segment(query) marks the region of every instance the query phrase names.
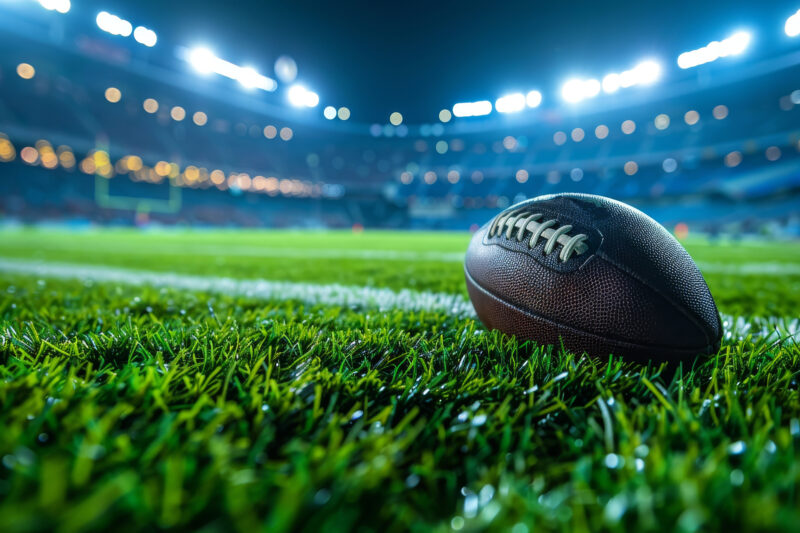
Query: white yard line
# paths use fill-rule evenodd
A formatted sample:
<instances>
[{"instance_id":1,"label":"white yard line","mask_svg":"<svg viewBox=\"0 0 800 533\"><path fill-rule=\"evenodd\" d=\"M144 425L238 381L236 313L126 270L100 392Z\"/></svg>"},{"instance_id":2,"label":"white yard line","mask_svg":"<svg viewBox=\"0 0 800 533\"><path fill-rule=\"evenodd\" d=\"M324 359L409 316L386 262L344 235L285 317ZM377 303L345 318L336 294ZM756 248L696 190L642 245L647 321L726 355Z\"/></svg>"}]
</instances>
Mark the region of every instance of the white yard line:
<instances>
[{"instance_id":1,"label":"white yard line","mask_svg":"<svg viewBox=\"0 0 800 533\"><path fill-rule=\"evenodd\" d=\"M0 272L43 278L89 280L102 283L115 283L127 285L160 287L243 296L272 301L298 301L312 305L351 306L375 308L379 310L430 311L442 312L459 317L474 317L474 311L470 302L461 295L424 291L402 290L333 284L263 280L242 280L225 277L205 276L128 269L95 265L41 262L0 258Z\"/></svg>"},{"instance_id":2,"label":"white yard line","mask_svg":"<svg viewBox=\"0 0 800 533\"><path fill-rule=\"evenodd\" d=\"M459 294L425 291L397 290L359 286L264 280L242 280L225 277L203 276L128 269L96 265L45 262L0 258L0 273L52 279L78 280L136 286L147 286L215 293L253 298L268 301L296 301L311 305L371 308L380 311L400 310L441 312L459 318L475 318L475 313L470 301ZM800 319L776 317L738 317L722 314L726 339L741 338L748 335L763 336L776 341L794 336L800 340Z\"/></svg>"}]
</instances>

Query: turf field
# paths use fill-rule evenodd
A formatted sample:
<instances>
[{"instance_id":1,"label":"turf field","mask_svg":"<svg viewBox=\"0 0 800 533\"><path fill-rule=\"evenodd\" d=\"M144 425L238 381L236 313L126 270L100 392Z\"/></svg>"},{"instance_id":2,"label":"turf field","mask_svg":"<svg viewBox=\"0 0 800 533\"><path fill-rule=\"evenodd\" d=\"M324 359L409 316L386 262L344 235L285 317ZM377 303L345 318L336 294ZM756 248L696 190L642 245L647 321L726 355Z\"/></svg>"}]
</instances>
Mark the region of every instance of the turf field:
<instances>
[{"instance_id":1,"label":"turf field","mask_svg":"<svg viewBox=\"0 0 800 533\"><path fill-rule=\"evenodd\" d=\"M2 531L166 528L278 532L295 528L313 531L497 530L524 533L536 530L800 530L800 350L796 341L800 303L800 243L688 241L687 247L703 269L727 325L721 353L690 368L644 367L615 360L600 362L488 333L474 319L465 293L461 260L469 235L371 232L148 232L125 230L86 231L8 229L0 232L0 519Z\"/></svg>"}]
</instances>

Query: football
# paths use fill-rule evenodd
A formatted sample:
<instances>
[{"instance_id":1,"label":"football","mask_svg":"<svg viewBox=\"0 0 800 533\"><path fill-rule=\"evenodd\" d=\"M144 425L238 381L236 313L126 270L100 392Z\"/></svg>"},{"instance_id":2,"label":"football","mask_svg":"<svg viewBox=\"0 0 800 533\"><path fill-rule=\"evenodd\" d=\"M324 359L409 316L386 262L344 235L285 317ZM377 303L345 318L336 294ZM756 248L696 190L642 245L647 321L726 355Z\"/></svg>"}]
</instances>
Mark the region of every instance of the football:
<instances>
[{"instance_id":1,"label":"football","mask_svg":"<svg viewBox=\"0 0 800 533\"><path fill-rule=\"evenodd\" d=\"M617 356L642 362L683 360L718 351L723 330L715 302L700 271L686 250L663 226L633 207L606 197L584 194L556 194L531 199L509 207L477 231L472 238L466 254L465 273L468 292L477 314L486 327L544 345L562 346L575 353L598 357Z\"/></svg>"}]
</instances>

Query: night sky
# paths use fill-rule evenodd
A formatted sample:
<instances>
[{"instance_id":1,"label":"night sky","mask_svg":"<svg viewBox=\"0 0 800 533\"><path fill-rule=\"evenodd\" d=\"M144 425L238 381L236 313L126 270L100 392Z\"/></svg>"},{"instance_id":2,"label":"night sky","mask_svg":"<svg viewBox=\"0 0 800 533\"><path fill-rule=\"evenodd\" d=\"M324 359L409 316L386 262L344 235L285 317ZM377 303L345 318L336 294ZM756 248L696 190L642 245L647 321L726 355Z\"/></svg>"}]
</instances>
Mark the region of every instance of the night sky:
<instances>
[{"instance_id":1,"label":"night sky","mask_svg":"<svg viewBox=\"0 0 800 533\"><path fill-rule=\"evenodd\" d=\"M251 64L270 76L275 58L284 53L296 58L300 80L320 94L324 104L349 105L358 121L385 121L391 111L401 111L408 121L434 120L438 110L464 100L493 99L509 91L539 89L547 96L556 94L561 83L572 75L601 77L610 71L630 68L643 57L659 58L671 70L678 53L725 37L740 27L755 30L754 47L762 51L772 45L782 45L784 19L800 7L800 1L703 1L531 2L446 2L418 1L388 2L355 0L331 2L303 0L267 1L234 0L226 2L203 0L190 2L91 0L88 4L98 10L105 9L155 29L161 38L175 44L206 44L224 58L243 64Z\"/></svg>"}]
</instances>

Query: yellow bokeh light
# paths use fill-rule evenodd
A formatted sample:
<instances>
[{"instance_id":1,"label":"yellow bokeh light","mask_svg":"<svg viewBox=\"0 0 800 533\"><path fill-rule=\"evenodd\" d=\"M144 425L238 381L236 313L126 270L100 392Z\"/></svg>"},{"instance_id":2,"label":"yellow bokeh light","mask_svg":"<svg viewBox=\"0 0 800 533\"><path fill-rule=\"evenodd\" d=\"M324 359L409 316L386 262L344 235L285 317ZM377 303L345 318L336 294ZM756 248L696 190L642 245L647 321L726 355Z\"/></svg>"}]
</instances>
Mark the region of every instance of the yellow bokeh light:
<instances>
[{"instance_id":1,"label":"yellow bokeh light","mask_svg":"<svg viewBox=\"0 0 800 533\"><path fill-rule=\"evenodd\" d=\"M80 168L81 171L87 174L94 174L96 170L96 167L93 160L89 157L88 157L81 161Z\"/></svg>"},{"instance_id":2,"label":"yellow bokeh light","mask_svg":"<svg viewBox=\"0 0 800 533\"><path fill-rule=\"evenodd\" d=\"M171 118L176 121L181 121L185 119L186 113L184 108L180 106L175 106L171 109L170 114Z\"/></svg>"},{"instance_id":3,"label":"yellow bokeh light","mask_svg":"<svg viewBox=\"0 0 800 533\"><path fill-rule=\"evenodd\" d=\"M337 114L339 119L345 121L349 119L351 115L349 108L345 107L340 107Z\"/></svg>"},{"instance_id":4,"label":"yellow bokeh light","mask_svg":"<svg viewBox=\"0 0 800 533\"><path fill-rule=\"evenodd\" d=\"M192 183L198 180L200 175L199 169L192 165L186 167L184 171L184 177L187 182Z\"/></svg>"},{"instance_id":5,"label":"yellow bokeh light","mask_svg":"<svg viewBox=\"0 0 800 533\"><path fill-rule=\"evenodd\" d=\"M108 153L102 150L97 150L92 153L92 158L97 169L105 166L110 165L110 159Z\"/></svg>"},{"instance_id":6,"label":"yellow bokeh light","mask_svg":"<svg viewBox=\"0 0 800 533\"><path fill-rule=\"evenodd\" d=\"M143 103L143 107L146 112L152 114L157 112L159 107L158 101L152 98L146 98Z\"/></svg>"},{"instance_id":7,"label":"yellow bokeh light","mask_svg":"<svg viewBox=\"0 0 800 533\"><path fill-rule=\"evenodd\" d=\"M198 126L203 126L207 123L208 119L206 113L205 113L201 111L198 111L193 114L193 122Z\"/></svg>"},{"instance_id":8,"label":"yellow bokeh light","mask_svg":"<svg viewBox=\"0 0 800 533\"><path fill-rule=\"evenodd\" d=\"M446 109L442 109L439 113L438 117L441 122L445 123L449 122L452 118L452 114L450 110Z\"/></svg>"},{"instance_id":9,"label":"yellow bokeh light","mask_svg":"<svg viewBox=\"0 0 800 533\"><path fill-rule=\"evenodd\" d=\"M57 148L58 159L63 168L70 169L74 168L76 161L74 154L69 146L65 145L62 145Z\"/></svg>"},{"instance_id":10,"label":"yellow bokeh light","mask_svg":"<svg viewBox=\"0 0 800 533\"><path fill-rule=\"evenodd\" d=\"M269 195L273 196L277 194L279 187L279 183L277 178L273 177L267 177L265 183L265 189Z\"/></svg>"},{"instance_id":11,"label":"yellow bokeh light","mask_svg":"<svg viewBox=\"0 0 800 533\"><path fill-rule=\"evenodd\" d=\"M120 101L121 97L121 91L115 87L110 87L105 90L105 97L108 102L112 103L116 103Z\"/></svg>"},{"instance_id":12,"label":"yellow bokeh light","mask_svg":"<svg viewBox=\"0 0 800 533\"><path fill-rule=\"evenodd\" d=\"M390 116L389 120L391 124L395 126L399 126L403 121L403 117L401 113L397 112L393 112Z\"/></svg>"},{"instance_id":13,"label":"yellow bokeh light","mask_svg":"<svg viewBox=\"0 0 800 533\"><path fill-rule=\"evenodd\" d=\"M57 167L58 163L58 158L55 153L50 146L49 149L44 151L40 152L40 157L42 166L49 169L53 169Z\"/></svg>"},{"instance_id":14,"label":"yellow bokeh light","mask_svg":"<svg viewBox=\"0 0 800 533\"><path fill-rule=\"evenodd\" d=\"M32 79L35 75L35 70L33 66L27 63L20 63L17 67L16 71L19 76L24 79Z\"/></svg>"},{"instance_id":15,"label":"yellow bokeh light","mask_svg":"<svg viewBox=\"0 0 800 533\"><path fill-rule=\"evenodd\" d=\"M4 136L0 133L0 161L6 162L10 162L16 158L16 151L14 145Z\"/></svg>"},{"instance_id":16,"label":"yellow bokeh light","mask_svg":"<svg viewBox=\"0 0 800 533\"><path fill-rule=\"evenodd\" d=\"M225 175L223 171L218 169L212 171L210 175L211 182L215 185L219 185L225 182Z\"/></svg>"},{"instance_id":17,"label":"yellow bokeh light","mask_svg":"<svg viewBox=\"0 0 800 533\"><path fill-rule=\"evenodd\" d=\"M134 172L138 171L142 169L143 163L140 157L135 155L131 155L126 157L126 165L129 170Z\"/></svg>"},{"instance_id":18,"label":"yellow bokeh light","mask_svg":"<svg viewBox=\"0 0 800 533\"><path fill-rule=\"evenodd\" d=\"M158 176L165 177L169 175L170 171L170 166L168 162L164 161L158 161L155 166L155 171Z\"/></svg>"},{"instance_id":19,"label":"yellow bokeh light","mask_svg":"<svg viewBox=\"0 0 800 533\"><path fill-rule=\"evenodd\" d=\"M114 176L113 171L114 173L113 167L109 164L96 168L96 173L103 177L110 179Z\"/></svg>"}]
</instances>

